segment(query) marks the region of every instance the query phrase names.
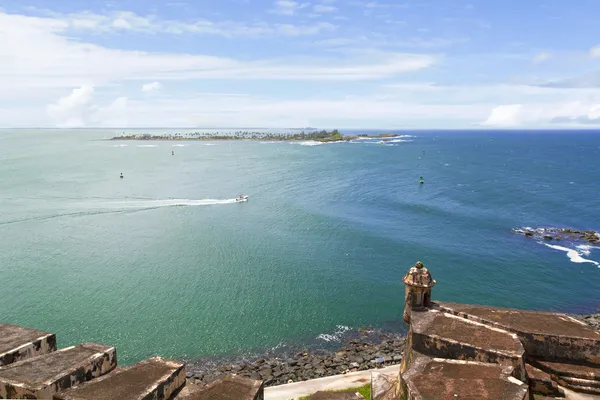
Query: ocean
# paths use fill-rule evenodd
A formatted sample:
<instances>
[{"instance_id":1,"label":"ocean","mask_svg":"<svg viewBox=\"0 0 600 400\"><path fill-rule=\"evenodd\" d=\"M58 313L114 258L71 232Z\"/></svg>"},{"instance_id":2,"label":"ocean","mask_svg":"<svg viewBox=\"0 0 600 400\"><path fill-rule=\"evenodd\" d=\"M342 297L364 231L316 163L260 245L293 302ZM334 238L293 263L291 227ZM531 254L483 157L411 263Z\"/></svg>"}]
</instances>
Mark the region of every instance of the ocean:
<instances>
[{"instance_id":1,"label":"ocean","mask_svg":"<svg viewBox=\"0 0 600 400\"><path fill-rule=\"evenodd\" d=\"M365 326L405 331L402 319L404 288L400 278L420 259L438 282L431 293L434 300L590 314L600 308L600 249L578 242L544 243L514 231L521 227L566 227L600 230L598 163L600 159L600 131L396 131L400 136L382 144L375 140L325 144L255 141L176 142L106 141L123 130L103 130L1 130L0 139L0 322L22 325L56 333L59 347L91 341L116 346L120 364L128 365L154 355L180 360L245 354L292 345L326 346L343 339L344 334ZM249 196L248 202L234 202L239 192Z\"/></svg>"}]
</instances>

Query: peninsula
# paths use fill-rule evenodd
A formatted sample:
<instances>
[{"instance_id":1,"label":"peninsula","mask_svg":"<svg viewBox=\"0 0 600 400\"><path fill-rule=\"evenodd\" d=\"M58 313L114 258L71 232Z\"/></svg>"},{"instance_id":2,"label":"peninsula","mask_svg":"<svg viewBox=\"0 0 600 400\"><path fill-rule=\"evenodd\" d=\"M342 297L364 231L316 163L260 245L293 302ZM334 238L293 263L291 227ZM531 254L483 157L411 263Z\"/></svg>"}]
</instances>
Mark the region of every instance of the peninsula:
<instances>
[{"instance_id":1,"label":"peninsula","mask_svg":"<svg viewBox=\"0 0 600 400\"><path fill-rule=\"evenodd\" d=\"M185 141L194 140L257 140L280 141L309 141L330 142L349 141L359 139L382 139L396 137L399 135L391 132L377 135L370 135L362 134L350 136L341 134L337 129L330 131L324 130L311 132L289 133L255 132L246 131L224 132L203 132L181 133L157 135L145 134L125 134L111 138L110 140L148 140L152 141L161 140Z\"/></svg>"}]
</instances>

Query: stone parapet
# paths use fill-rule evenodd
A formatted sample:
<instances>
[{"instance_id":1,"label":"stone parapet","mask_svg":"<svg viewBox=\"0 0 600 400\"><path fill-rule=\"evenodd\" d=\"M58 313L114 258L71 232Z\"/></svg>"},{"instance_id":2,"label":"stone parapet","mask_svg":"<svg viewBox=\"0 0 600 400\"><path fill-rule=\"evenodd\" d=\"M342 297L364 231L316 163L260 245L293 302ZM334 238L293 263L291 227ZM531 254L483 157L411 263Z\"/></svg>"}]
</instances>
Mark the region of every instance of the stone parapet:
<instances>
[{"instance_id":1,"label":"stone parapet","mask_svg":"<svg viewBox=\"0 0 600 400\"><path fill-rule=\"evenodd\" d=\"M511 333L435 310L429 310L421 312L412 312L411 338L412 348L418 352L431 357L435 357L459 360L474 361L507 365L512 367L512 375L525 383L526 377L524 361L524 349L516 334Z\"/></svg>"},{"instance_id":2,"label":"stone parapet","mask_svg":"<svg viewBox=\"0 0 600 400\"><path fill-rule=\"evenodd\" d=\"M159 357L154 357L91 381L82 384L54 395L54 400L111 400L115 399L124 400L150 399L161 400L168 400L185 385L185 369L183 363L163 359Z\"/></svg>"},{"instance_id":3,"label":"stone parapet","mask_svg":"<svg viewBox=\"0 0 600 400\"><path fill-rule=\"evenodd\" d=\"M491 399L514 400L529 400L529 394L528 385L511 376L512 372L512 367L497 364L437 358L428 357L413 350L409 368L400 374L400 398L407 400L451 399L455 398L462 399Z\"/></svg>"},{"instance_id":4,"label":"stone parapet","mask_svg":"<svg viewBox=\"0 0 600 400\"><path fill-rule=\"evenodd\" d=\"M56 338L54 334L10 324L0 324L0 367L6 365L40 355L49 353L56 350Z\"/></svg>"},{"instance_id":5,"label":"stone parapet","mask_svg":"<svg viewBox=\"0 0 600 400\"><path fill-rule=\"evenodd\" d=\"M517 334L522 342L527 354L538 359L551 360L563 360L568 361L600 364L600 332L580 321L565 314L501 308L463 304L433 302L433 308L444 312L449 313Z\"/></svg>"},{"instance_id":6,"label":"stone parapet","mask_svg":"<svg viewBox=\"0 0 600 400\"><path fill-rule=\"evenodd\" d=\"M80 345L67 348L14 363L0 368L0 398L26 398L30 399L43 398L51 398L56 393L110 372L116 365L116 348L93 343L86 343Z\"/></svg>"}]
</instances>

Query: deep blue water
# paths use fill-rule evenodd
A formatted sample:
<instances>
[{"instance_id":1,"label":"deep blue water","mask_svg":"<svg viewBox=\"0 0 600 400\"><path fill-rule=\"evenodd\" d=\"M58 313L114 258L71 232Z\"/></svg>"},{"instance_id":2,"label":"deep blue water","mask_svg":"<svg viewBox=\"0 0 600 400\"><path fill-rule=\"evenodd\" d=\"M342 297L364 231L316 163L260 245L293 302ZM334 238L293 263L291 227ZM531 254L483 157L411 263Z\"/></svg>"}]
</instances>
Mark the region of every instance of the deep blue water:
<instances>
[{"instance_id":1,"label":"deep blue water","mask_svg":"<svg viewBox=\"0 0 600 400\"><path fill-rule=\"evenodd\" d=\"M90 340L116 345L121 363L129 364L154 354L171 358L215 356L276 347L288 343L325 343L320 335L363 326L392 326L402 329L403 288L401 277L418 260L423 261L437 281L432 299L522 308L587 313L600 306L600 249L573 243L559 244L588 262L573 262L566 252L513 232L518 227L568 227L600 230L598 213L600 132L401 131L406 137L383 144L370 141L316 145L309 143L213 142L119 142L99 140L117 133L112 131L0 131L0 279L3 289L0 299L0 321L24 325L57 333L60 347ZM240 191L251 196L248 202L235 204L232 200Z\"/></svg>"}]
</instances>

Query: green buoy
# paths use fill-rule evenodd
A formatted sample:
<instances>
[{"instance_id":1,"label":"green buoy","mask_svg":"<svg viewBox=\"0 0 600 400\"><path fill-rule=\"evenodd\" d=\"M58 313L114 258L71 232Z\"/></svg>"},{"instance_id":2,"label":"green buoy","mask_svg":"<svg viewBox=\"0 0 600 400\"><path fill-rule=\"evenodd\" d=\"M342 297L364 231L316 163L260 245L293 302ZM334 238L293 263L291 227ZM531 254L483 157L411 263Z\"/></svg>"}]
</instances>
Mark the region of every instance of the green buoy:
<instances>
[{"instance_id":1,"label":"green buoy","mask_svg":"<svg viewBox=\"0 0 600 400\"><path fill-rule=\"evenodd\" d=\"M424 184L424 181L422 175L420 178L420 184Z\"/></svg>"}]
</instances>

